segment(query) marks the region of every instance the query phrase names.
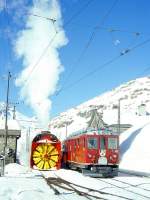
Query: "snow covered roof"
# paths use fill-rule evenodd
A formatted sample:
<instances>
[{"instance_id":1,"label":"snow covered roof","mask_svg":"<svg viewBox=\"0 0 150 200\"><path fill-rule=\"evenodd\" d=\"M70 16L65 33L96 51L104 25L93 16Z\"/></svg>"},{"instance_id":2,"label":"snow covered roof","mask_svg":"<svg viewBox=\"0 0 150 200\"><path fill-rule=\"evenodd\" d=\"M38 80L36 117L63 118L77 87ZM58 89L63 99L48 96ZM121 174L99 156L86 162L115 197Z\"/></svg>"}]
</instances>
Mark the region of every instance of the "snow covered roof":
<instances>
[{"instance_id":1,"label":"snow covered roof","mask_svg":"<svg viewBox=\"0 0 150 200\"><path fill-rule=\"evenodd\" d=\"M94 134L101 135L117 135L113 133L112 132L112 131L108 129L94 129L88 128L90 129L83 129L75 132L69 135L68 138L69 139L73 137L77 137L75 136L79 137L78 136L86 134L87 135L96 135Z\"/></svg>"},{"instance_id":2,"label":"snow covered roof","mask_svg":"<svg viewBox=\"0 0 150 200\"><path fill-rule=\"evenodd\" d=\"M8 120L8 124L7 122L8 126L8 136L21 136L21 129L17 121L15 120ZM5 135L6 131L5 133L5 120L1 119L0 120L0 136L3 135Z\"/></svg>"}]
</instances>

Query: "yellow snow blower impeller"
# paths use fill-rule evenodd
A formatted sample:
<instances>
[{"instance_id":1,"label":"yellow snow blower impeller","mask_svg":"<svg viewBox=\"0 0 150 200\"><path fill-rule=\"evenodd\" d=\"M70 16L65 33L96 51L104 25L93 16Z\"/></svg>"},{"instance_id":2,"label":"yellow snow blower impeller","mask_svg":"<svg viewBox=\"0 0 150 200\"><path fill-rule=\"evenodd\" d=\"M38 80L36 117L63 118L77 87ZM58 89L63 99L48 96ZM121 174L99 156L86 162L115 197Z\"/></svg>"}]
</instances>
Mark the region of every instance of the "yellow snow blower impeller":
<instances>
[{"instance_id":1,"label":"yellow snow blower impeller","mask_svg":"<svg viewBox=\"0 0 150 200\"><path fill-rule=\"evenodd\" d=\"M33 154L32 155L34 164L38 169L43 170L47 170L52 168L55 167L59 159L59 155L58 151L55 147L54 145L50 144L39 144L33 152Z\"/></svg>"}]
</instances>

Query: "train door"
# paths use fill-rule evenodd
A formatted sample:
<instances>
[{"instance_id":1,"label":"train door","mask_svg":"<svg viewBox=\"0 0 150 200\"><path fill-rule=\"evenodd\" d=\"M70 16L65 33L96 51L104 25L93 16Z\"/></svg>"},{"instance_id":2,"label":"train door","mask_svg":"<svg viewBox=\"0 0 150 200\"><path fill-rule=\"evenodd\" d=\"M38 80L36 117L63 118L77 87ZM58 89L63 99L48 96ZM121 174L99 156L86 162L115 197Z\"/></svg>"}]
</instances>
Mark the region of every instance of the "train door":
<instances>
[{"instance_id":1,"label":"train door","mask_svg":"<svg viewBox=\"0 0 150 200\"><path fill-rule=\"evenodd\" d=\"M85 152L85 138L83 137L81 137L77 139L77 143L76 154L76 162L81 163L79 164L84 163L85 163L85 155L86 157Z\"/></svg>"},{"instance_id":2,"label":"train door","mask_svg":"<svg viewBox=\"0 0 150 200\"><path fill-rule=\"evenodd\" d=\"M105 136L101 135L100 138L100 147L99 156L98 163L102 165L107 165L107 161L108 163L107 158L107 138Z\"/></svg>"},{"instance_id":3,"label":"train door","mask_svg":"<svg viewBox=\"0 0 150 200\"><path fill-rule=\"evenodd\" d=\"M76 158L76 140L73 139L72 141L72 145L71 154L72 155L71 160L72 161L74 162Z\"/></svg>"},{"instance_id":4,"label":"train door","mask_svg":"<svg viewBox=\"0 0 150 200\"><path fill-rule=\"evenodd\" d=\"M75 157L74 158L75 162L80 163L82 162L82 154L81 150L82 138L80 137L78 138L76 138L75 141L75 152L74 150L75 154Z\"/></svg>"}]
</instances>

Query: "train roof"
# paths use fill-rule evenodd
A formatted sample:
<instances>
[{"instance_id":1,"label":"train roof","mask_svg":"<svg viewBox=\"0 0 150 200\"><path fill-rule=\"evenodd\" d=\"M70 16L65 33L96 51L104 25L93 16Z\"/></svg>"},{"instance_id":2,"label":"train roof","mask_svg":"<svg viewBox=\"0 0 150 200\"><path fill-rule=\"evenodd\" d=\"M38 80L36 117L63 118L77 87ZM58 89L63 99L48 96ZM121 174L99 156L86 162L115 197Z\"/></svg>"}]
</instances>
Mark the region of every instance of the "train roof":
<instances>
[{"instance_id":1,"label":"train roof","mask_svg":"<svg viewBox=\"0 0 150 200\"><path fill-rule=\"evenodd\" d=\"M69 139L70 139L77 136L84 135L91 135L95 134L100 135L117 135L117 134L112 132L111 130L107 129L84 129L77 131L71 134L66 138Z\"/></svg>"},{"instance_id":2,"label":"train roof","mask_svg":"<svg viewBox=\"0 0 150 200\"><path fill-rule=\"evenodd\" d=\"M49 131L41 131L39 134L34 137L33 142L40 142L38 143L42 142L46 142L51 141L50 143L54 143L53 142L55 143L59 141L57 137Z\"/></svg>"}]
</instances>

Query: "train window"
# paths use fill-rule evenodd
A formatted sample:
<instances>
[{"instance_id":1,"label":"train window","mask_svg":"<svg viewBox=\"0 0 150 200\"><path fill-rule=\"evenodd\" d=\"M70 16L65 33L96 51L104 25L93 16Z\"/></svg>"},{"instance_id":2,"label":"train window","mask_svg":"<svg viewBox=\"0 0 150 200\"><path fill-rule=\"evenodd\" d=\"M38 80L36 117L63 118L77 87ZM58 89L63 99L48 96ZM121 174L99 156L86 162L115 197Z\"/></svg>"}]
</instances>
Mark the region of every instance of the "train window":
<instances>
[{"instance_id":1,"label":"train window","mask_svg":"<svg viewBox=\"0 0 150 200\"><path fill-rule=\"evenodd\" d=\"M100 148L102 149L106 149L105 143L105 139L106 138L102 137L100 139Z\"/></svg>"},{"instance_id":2,"label":"train window","mask_svg":"<svg viewBox=\"0 0 150 200\"><path fill-rule=\"evenodd\" d=\"M66 151L65 144L62 144L62 150L63 152Z\"/></svg>"},{"instance_id":3,"label":"train window","mask_svg":"<svg viewBox=\"0 0 150 200\"><path fill-rule=\"evenodd\" d=\"M108 149L117 149L117 138L108 138Z\"/></svg>"},{"instance_id":4,"label":"train window","mask_svg":"<svg viewBox=\"0 0 150 200\"><path fill-rule=\"evenodd\" d=\"M88 138L88 149L97 149L98 147L98 145L97 138Z\"/></svg>"}]
</instances>

